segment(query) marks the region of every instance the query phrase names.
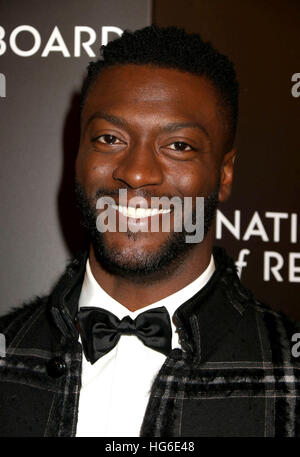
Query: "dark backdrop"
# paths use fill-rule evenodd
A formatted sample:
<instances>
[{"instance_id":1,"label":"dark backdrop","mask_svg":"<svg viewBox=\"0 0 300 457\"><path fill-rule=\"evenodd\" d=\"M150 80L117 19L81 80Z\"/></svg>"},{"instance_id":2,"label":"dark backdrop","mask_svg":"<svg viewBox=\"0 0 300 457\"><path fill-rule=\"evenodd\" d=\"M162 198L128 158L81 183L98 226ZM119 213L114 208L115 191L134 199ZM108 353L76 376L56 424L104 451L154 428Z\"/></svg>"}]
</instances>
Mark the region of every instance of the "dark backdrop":
<instances>
[{"instance_id":1,"label":"dark backdrop","mask_svg":"<svg viewBox=\"0 0 300 457\"><path fill-rule=\"evenodd\" d=\"M90 54L98 55L98 51L105 38L104 27L113 27L135 29L149 25L151 21L150 0L8 0L0 0L0 94L0 117L1 165L0 169L1 219L0 255L1 289L0 314L37 294L46 293L63 270L66 262L82 242L73 200L73 169L78 139L78 94L87 64L93 59L83 47L75 49L75 27L89 27L82 30L82 41L95 40L88 50ZM18 26L31 26L29 30L18 31ZM108 40L116 37L116 33L108 33ZM52 48L46 57L48 44L52 42Z\"/></svg>"},{"instance_id":2,"label":"dark backdrop","mask_svg":"<svg viewBox=\"0 0 300 457\"><path fill-rule=\"evenodd\" d=\"M63 269L66 261L83 241L78 226L71 189L74 163L78 139L78 92L86 64L92 59L82 47L79 57L74 55L74 26L89 27L82 35L84 41L96 34L96 40L89 47L95 55L102 41L103 26L136 29L151 23L151 1L147 0L67 0L61 2L46 0L8 1L0 0L0 56L1 188L1 229L0 250L1 292L0 313L36 294L46 293ZM219 226L217 243L224 245L236 261L244 255L245 265L242 270L242 281L255 291L257 296L276 308L300 319L298 302L300 281L299 214L300 139L299 135L300 115L300 58L299 39L300 1L228 0L155 0L153 4L152 20L161 25L178 25L200 33L234 61L241 86L240 120L237 138L238 154L234 187L230 201L221 207L218 216ZM47 57L42 56L56 26L59 34ZM31 26L35 30L16 33L16 28L23 25ZM39 35L41 39L39 49L34 51L33 46ZM16 53L29 50L33 49L32 55L22 56ZM117 36L110 32L109 40Z\"/></svg>"},{"instance_id":3,"label":"dark backdrop","mask_svg":"<svg viewBox=\"0 0 300 457\"><path fill-rule=\"evenodd\" d=\"M255 291L256 295L274 307L300 319L299 293L300 285L300 250L299 241L300 207L299 203L300 187L300 38L300 2L296 0L242 0L153 0L153 21L161 26L175 25L183 27L190 32L198 32L207 40L212 42L218 50L229 56L235 64L240 84L240 118L237 139L238 153L233 193L229 202L219 207L220 211L233 226L230 230L222 224L222 234L218 233L219 237L218 243L226 247L236 261L244 248L245 265L242 271L242 281ZM240 228L237 224L240 216Z\"/></svg>"}]
</instances>

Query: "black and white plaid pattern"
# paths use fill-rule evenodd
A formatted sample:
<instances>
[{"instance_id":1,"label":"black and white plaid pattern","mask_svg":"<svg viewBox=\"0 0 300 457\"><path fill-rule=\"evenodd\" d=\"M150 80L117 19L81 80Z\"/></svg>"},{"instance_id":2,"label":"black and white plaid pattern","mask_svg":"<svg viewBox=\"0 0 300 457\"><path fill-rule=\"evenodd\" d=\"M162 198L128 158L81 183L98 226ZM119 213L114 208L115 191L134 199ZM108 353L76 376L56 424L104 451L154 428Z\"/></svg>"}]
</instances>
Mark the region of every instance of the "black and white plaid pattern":
<instances>
[{"instance_id":1,"label":"black and white plaid pattern","mask_svg":"<svg viewBox=\"0 0 300 457\"><path fill-rule=\"evenodd\" d=\"M8 325L1 327L1 331L6 337L8 344L6 356L0 359L0 436L74 436L76 431L78 402L81 382L81 345L60 339L60 349L56 351L49 348L45 349L42 344L34 346L26 344L28 334L32 338L35 334L46 330L41 321L45 321L46 305L37 299L34 303L19 310L1 319L4 324L8 321ZM62 377L57 379L49 375L47 369L49 361L56 357L61 357L62 353L66 366L66 371ZM13 316L13 319L6 319Z\"/></svg>"},{"instance_id":2,"label":"black and white plaid pattern","mask_svg":"<svg viewBox=\"0 0 300 457\"><path fill-rule=\"evenodd\" d=\"M293 334L299 332L299 323L293 323L285 317L273 311L256 300L249 291L238 285L238 279L234 276L235 286L227 287L232 278L228 282L225 274L221 281L227 286L224 292L228 306L240 313L240 321L216 344L212 343L215 349L202 358L190 356L185 352L175 349L160 371L153 386L151 399L148 406L141 432L142 436L231 436L300 437L300 362L291 355L291 339ZM198 327L197 332L200 352L202 345L205 349L205 342L201 342L201 331ZM218 322L220 330L222 318L226 317L224 312ZM242 351L237 347L239 342L245 346ZM250 341L250 333L253 343L252 347ZM202 318L207 319L207 315L203 314ZM202 322L204 329L207 322ZM240 302L236 301L241 294Z\"/></svg>"},{"instance_id":3,"label":"black and white plaid pattern","mask_svg":"<svg viewBox=\"0 0 300 457\"><path fill-rule=\"evenodd\" d=\"M140 436L295 436L300 436L300 362L291 356L292 334L299 332L299 324L294 323L260 303L240 283L232 261L222 249L215 249L214 254L217 270L205 288L178 309L174 316L183 349L173 349L154 381ZM74 322L86 260L86 255L80 260L73 261L50 296L37 299L0 319L0 331L6 336L7 356L0 359L0 436L75 436L81 383L81 368L82 352ZM48 372L49 361L56 357L63 359L66 367L65 372L57 379Z\"/></svg>"}]
</instances>

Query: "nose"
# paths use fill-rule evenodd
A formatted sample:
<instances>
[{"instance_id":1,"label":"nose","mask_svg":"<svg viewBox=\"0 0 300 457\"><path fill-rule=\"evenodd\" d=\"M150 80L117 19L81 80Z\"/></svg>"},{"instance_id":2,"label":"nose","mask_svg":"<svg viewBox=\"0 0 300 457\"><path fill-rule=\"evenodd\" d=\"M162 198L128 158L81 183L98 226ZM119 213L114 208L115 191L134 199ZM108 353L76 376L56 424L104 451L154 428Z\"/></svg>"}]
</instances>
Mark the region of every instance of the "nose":
<instances>
[{"instance_id":1,"label":"nose","mask_svg":"<svg viewBox=\"0 0 300 457\"><path fill-rule=\"evenodd\" d=\"M122 182L128 186L134 189L151 185L160 185L163 181L163 175L161 167L156 157L154 148L149 145L136 145L135 147L131 147L120 161L114 170L113 174L113 178Z\"/></svg>"}]
</instances>

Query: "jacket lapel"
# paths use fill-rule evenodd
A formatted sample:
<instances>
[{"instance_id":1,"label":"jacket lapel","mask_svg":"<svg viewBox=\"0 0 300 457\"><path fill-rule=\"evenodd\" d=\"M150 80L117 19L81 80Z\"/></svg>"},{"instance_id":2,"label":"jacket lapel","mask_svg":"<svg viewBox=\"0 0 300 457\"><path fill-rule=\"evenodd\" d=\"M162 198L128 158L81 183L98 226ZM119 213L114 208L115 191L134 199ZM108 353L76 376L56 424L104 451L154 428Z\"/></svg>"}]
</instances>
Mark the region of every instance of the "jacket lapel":
<instances>
[{"instance_id":1,"label":"jacket lapel","mask_svg":"<svg viewBox=\"0 0 300 457\"><path fill-rule=\"evenodd\" d=\"M233 261L227 257L222 249L218 248L213 251L216 265L215 273L203 289L185 303L179 307L173 318L178 328L180 340L183 351L179 349L173 350L162 367L152 387L151 395L146 412L141 430L141 436L179 436L183 427L183 407L184 399L193 396L193 392L199 391L196 380L195 368L205 366L206 362L214 358L214 354L235 331L241 319L249 301L249 296L240 297L232 295L233 283L237 286L239 281ZM236 292L240 289L235 287Z\"/></svg>"}]
</instances>

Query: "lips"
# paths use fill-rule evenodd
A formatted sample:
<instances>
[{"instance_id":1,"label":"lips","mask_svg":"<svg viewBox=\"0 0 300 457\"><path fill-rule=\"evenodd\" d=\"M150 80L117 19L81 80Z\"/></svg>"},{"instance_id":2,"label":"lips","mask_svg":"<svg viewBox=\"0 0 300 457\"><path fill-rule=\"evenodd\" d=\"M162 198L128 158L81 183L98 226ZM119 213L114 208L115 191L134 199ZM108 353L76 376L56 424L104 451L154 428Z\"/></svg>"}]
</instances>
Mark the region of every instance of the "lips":
<instances>
[{"instance_id":1,"label":"lips","mask_svg":"<svg viewBox=\"0 0 300 457\"><path fill-rule=\"evenodd\" d=\"M115 205L111 205L113 209L114 209L120 213L124 216L128 218L139 219L156 216L162 214L166 214L171 212L171 209L141 208L137 208L129 206Z\"/></svg>"}]
</instances>

